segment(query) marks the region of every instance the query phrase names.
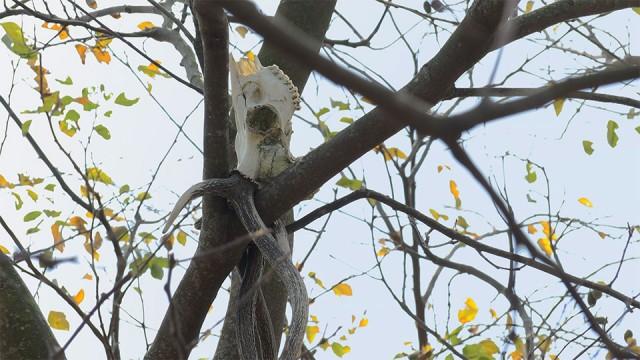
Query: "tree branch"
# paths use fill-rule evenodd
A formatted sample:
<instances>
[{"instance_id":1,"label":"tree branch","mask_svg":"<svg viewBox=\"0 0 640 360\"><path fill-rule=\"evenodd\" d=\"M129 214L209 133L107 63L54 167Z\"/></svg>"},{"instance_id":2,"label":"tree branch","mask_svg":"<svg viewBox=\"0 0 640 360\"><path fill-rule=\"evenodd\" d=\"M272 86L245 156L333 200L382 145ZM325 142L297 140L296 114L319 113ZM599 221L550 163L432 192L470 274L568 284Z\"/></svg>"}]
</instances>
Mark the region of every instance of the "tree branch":
<instances>
[{"instance_id":1,"label":"tree branch","mask_svg":"<svg viewBox=\"0 0 640 360\"><path fill-rule=\"evenodd\" d=\"M540 92L540 88L455 88L442 100L447 100L455 98L466 97L484 97L488 96L501 97L515 97L530 96ZM632 98L614 95L583 91L573 91L565 94L564 97L569 98L588 100L599 102L613 103L623 105L640 108L640 101Z\"/></svg>"}]
</instances>

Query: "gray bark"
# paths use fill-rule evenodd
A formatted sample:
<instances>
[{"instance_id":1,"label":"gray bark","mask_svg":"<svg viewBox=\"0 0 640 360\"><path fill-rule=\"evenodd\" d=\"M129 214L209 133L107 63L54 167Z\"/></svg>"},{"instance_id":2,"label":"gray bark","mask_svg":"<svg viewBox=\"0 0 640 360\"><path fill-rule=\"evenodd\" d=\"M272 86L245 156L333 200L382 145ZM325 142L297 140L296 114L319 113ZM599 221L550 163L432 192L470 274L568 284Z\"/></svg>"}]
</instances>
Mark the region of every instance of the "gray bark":
<instances>
[{"instance_id":1,"label":"gray bark","mask_svg":"<svg viewBox=\"0 0 640 360\"><path fill-rule=\"evenodd\" d=\"M0 302L0 359L53 359L60 360L65 359L63 352L59 352L60 347L29 290L15 269L9 257L0 252Z\"/></svg>"}]
</instances>

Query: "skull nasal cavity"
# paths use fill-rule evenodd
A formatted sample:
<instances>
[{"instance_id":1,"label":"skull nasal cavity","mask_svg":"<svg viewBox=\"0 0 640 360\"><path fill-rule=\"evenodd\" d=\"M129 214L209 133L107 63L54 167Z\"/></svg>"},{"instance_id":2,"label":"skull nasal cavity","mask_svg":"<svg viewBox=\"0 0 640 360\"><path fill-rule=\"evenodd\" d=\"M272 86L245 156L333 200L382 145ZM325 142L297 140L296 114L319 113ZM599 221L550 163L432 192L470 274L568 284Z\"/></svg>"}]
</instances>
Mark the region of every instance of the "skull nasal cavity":
<instances>
[{"instance_id":1,"label":"skull nasal cavity","mask_svg":"<svg viewBox=\"0 0 640 360\"><path fill-rule=\"evenodd\" d=\"M250 110L247 115L247 122L249 127L255 130L262 131L266 131L270 129L275 128L279 125L277 122L278 118L277 114L274 110L267 106L259 106Z\"/></svg>"}]
</instances>

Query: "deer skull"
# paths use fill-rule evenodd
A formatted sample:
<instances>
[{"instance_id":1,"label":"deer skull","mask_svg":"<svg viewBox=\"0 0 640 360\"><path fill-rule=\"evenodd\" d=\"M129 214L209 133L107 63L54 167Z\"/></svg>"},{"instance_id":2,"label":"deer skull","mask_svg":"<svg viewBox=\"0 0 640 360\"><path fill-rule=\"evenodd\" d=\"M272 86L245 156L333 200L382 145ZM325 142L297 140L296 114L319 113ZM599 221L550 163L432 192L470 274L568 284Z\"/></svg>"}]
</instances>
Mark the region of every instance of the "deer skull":
<instances>
[{"instance_id":1,"label":"deer skull","mask_svg":"<svg viewBox=\"0 0 640 360\"><path fill-rule=\"evenodd\" d=\"M237 131L235 142L235 148L238 159L237 171L254 180L265 179L277 175L289 166L294 161L289 149L292 130L291 120L295 110L299 109L299 92L285 73L275 65L263 67L258 58L250 54L248 58L243 58L236 62L231 54L229 59L231 79L232 101Z\"/></svg>"}]
</instances>

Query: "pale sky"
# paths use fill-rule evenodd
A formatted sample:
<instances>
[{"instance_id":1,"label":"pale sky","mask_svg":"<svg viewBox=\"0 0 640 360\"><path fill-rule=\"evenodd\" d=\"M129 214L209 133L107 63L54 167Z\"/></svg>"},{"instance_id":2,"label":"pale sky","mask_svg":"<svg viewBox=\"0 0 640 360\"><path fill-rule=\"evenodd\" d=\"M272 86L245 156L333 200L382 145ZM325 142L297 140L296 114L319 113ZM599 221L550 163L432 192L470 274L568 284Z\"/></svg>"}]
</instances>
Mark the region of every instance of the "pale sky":
<instances>
[{"instance_id":1,"label":"pale sky","mask_svg":"<svg viewBox=\"0 0 640 360\"><path fill-rule=\"evenodd\" d=\"M551 106L477 128L464 136L464 145L487 177L507 189L517 220L547 213L543 173L537 169L538 181L530 185L524 178L526 159L544 167L549 178L551 213L594 223L621 226L640 223L638 212L640 171L638 132L640 117L627 120L628 107L588 102L579 109L580 101L567 101L558 117ZM195 109L183 129L198 145L201 141L201 95L169 79L147 77L135 69L149 62L114 39L111 65L98 64L90 54L83 66L71 44L45 51L42 64L50 71L49 86L78 97L82 88L104 84L107 92L141 98L137 105L127 109L99 99L102 107L95 113L82 113L80 134L61 141L83 165L95 163L114 179L116 188L101 188L108 193L127 183L136 193L144 189L176 136L176 127ZM347 281L354 291L352 297L338 297L329 292L319 297L309 311L318 317L321 331L329 335L342 326L334 340L352 348L346 359L390 359L418 344L413 321L394 303L375 270ZM466 217L471 231L481 234L505 227L488 197L441 143L435 142L418 177L418 209L426 213L432 208L449 216L448 226L459 215ZM347 277L368 271L376 263L372 244L386 236L376 230L372 235L364 219L371 218L371 208L365 200L349 205L333 215L330 224L303 271L310 298L323 292L306 274L313 271L328 287ZM473 324L491 323L490 307L502 315L508 308L508 302L478 280L446 270L440 278L427 311L427 323L441 333L460 326L456 315L468 296L477 301L480 311ZM121 346L124 359L141 359L145 350L145 337L137 322L144 316L150 343L168 305L162 282L146 274L134 286L142 288L143 305L135 291L129 291L123 305ZM183 190L201 178L201 154L184 136L180 136L157 174L144 217L153 220L167 213ZM579 230L562 237L558 251L567 272L583 276L608 263L619 260L625 243L625 230L597 228L612 235L602 240L594 231ZM412 78L413 62L388 17L371 45L384 50L337 48L350 54L352 63L363 62L397 89ZM2 214L32 250L51 245L50 220L46 218L40 232L27 236L22 217L30 210L45 208L62 210L64 215L84 215L84 211L70 204L58 187L52 195L41 189L37 204L29 199L23 189L18 190L24 201L23 209L14 212L12 192L0 190ZM512 77L505 85L512 87L542 86L548 78L559 80L593 64L572 54L554 50L535 59L524 68L529 72ZM17 180L17 172L45 178L45 184L54 180L12 122L0 159L0 173L10 180ZM68 242L63 257L78 256L78 264L67 264L48 273L73 294L81 288L87 293L82 308L87 312L95 302L95 283L81 279L89 271L89 258L79 238ZM430 59L449 36L445 31L433 36L431 24L403 11L393 10L395 21L418 54L420 66ZM564 291L559 282L527 268L518 274L517 292L541 309L548 309ZM594 23L630 45L630 53L637 56L640 16L626 9ZM366 36L376 23L384 7L372 0L338 1L338 10ZM330 98L356 105L350 93L313 74L302 96L314 111L330 106ZM372 189L389 194L390 186L382 157L371 152L352 164L352 169ZM543 37L537 34L504 48L496 79L500 81L543 48L530 40ZM46 318L49 310L65 311L72 331L53 331L61 344L65 342L81 320L47 288L25 279L33 290ZM19 112L35 107L38 99L31 70L21 62L14 83L12 106ZM46 119L21 113L21 120L33 119L30 131L61 170L70 174L71 168L52 142ZM323 141L318 131L294 118L293 154L300 157ZM151 57L183 76L179 57L171 46L150 41L135 41ZM83 331L67 350L68 359L101 358L102 348L89 331ZM636 259L625 263L614 288L632 297L640 292L635 274L640 268ZM506 284L507 272L496 270L471 249L461 249L451 260L483 269ZM384 273L396 292L401 290L403 255L393 250L383 261ZM304 214L332 199L337 177L328 182L312 199L296 206L295 214ZM101 292L112 285L114 259L108 243L104 243L97 269L102 274ZM218 335L227 299L226 292L221 290L203 327ZM3 48L0 53L0 94L8 95L12 78L11 64L18 58ZM231 35L236 59L243 50L259 51L260 38L250 32L243 40L235 31ZM362 116L362 110L344 111L332 110L321 117L334 132L347 126L338 119ZM473 72L474 87L485 86L498 54L492 52ZM123 19L107 21L122 31L133 31L140 20L161 21L157 15L123 15ZM593 308L595 315L616 319L625 307L605 297ZM296 232L294 262L301 260L316 237L311 231ZM613 330L613 338L620 343L625 329L640 331L640 316L635 311ZM218 338L210 335L193 350L190 359L211 358ZM93 124L105 124L113 137L107 141L93 134L85 158L83 149ZM185 247L177 244L174 249L177 260L193 255L197 234L189 229L190 238ZM327 37L334 39L354 38L342 22L334 18ZM606 88L602 92L639 98L637 82L624 87L618 85ZM607 121L617 121L619 144L613 149L606 142ZM600 51L572 34L563 43L597 55ZM448 181L455 180L460 190L463 210L455 210ZM573 302L549 318L552 327L574 313ZM384 143L408 152L409 146L403 131ZM349 335L353 314L358 322L365 312L370 324ZM402 201L401 185L393 167L389 166L396 197ZM507 334L502 324L484 335L498 341ZM611 281L616 266L601 271L592 280ZM507 247L506 236L495 236L484 241L494 246ZM636 234L627 251L627 258L640 255ZM579 315L566 326L579 332L586 329ZM277 1L259 1L264 13L273 14ZM423 290L435 267L424 262ZM590 157L582 149L582 140L592 141L595 151ZM330 349L316 353L316 359L336 359ZM65 87L52 80L73 77L74 85ZM304 106L298 115L315 122L312 112ZM567 25L548 30L553 37L567 32ZM0 244L14 251L13 243L2 233ZM581 197L588 197L594 205L589 209L576 201ZM30 36L35 25L25 18L24 31ZM420 10L422 1L397 1ZM599 33L604 44L615 50L611 38ZM81 185L76 176L68 176L75 189ZM475 100L468 100L456 112L476 104ZM174 271L174 290L183 271ZM452 169L437 173L437 165L449 165ZM71 35L86 36L84 30L72 29ZM147 95L146 85L151 82L153 99ZM432 235L432 242L445 242L441 236ZM466 76L456 85L470 86ZM47 33L35 23L39 37ZM311 225L319 230L325 218ZM450 247L435 251L443 257ZM103 116L106 110L114 111L110 119ZM568 348L563 359L577 350ZM450 101L436 110L446 111ZM158 232L156 225L143 229ZM339 196L349 192L339 187ZM554 344L551 353L561 350ZM503 166L501 155L508 154ZM527 193L536 203L527 201ZM533 9L542 5L536 0Z\"/></svg>"}]
</instances>

